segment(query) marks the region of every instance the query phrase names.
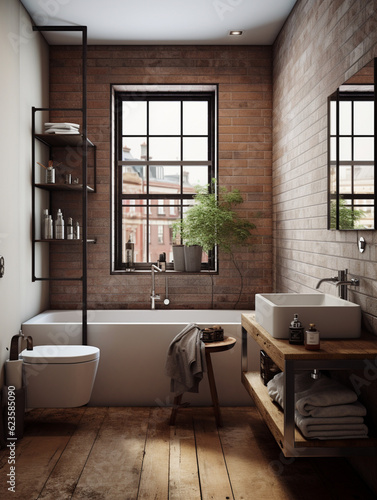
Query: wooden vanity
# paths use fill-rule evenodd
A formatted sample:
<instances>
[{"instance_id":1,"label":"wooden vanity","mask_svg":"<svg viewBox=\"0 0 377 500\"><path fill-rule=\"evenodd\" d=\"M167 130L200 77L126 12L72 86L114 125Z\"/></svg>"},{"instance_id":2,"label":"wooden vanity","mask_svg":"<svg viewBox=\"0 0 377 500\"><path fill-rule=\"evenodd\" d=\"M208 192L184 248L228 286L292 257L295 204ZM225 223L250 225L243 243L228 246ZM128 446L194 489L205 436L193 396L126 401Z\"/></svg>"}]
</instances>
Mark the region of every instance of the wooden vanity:
<instances>
[{"instance_id":1,"label":"wooden vanity","mask_svg":"<svg viewBox=\"0 0 377 500\"><path fill-rule=\"evenodd\" d=\"M301 345L291 345L288 340L275 339L255 321L254 313L242 314L242 381L281 449L285 457L308 456L336 456L363 455L377 455L377 439L373 437L362 439L320 440L316 439L310 440L304 438L294 423L294 376L296 371L305 370L363 370L367 367L366 360L370 360L376 367L377 374L377 337L370 334L363 334L359 339L337 340L321 340L321 348L317 351L308 351ZM257 343L284 373L284 412L272 401L262 380L259 372L248 372L248 361L247 354L249 337L253 338ZM369 435L374 436L376 429L369 429ZM358 375L363 377L363 371Z\"/></svg>"}]
</instances>

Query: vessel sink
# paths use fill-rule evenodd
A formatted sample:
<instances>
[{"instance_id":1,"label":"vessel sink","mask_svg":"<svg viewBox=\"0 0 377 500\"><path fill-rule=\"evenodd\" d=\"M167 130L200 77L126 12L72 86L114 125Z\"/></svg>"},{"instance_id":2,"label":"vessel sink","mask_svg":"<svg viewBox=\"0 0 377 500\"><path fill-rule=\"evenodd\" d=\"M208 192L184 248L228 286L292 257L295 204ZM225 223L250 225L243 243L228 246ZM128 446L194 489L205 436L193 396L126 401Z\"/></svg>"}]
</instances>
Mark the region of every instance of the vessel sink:
<instances>
[{"instance_id":1,"label":"vessel sink","mask_svg":"<svg viewBox=\"0 0 377 500\"><path fill-rule=\"evenodd\" d=\"M255 319L272 337L280 339L289 339L289 325L296 314L304 327L308 329L310 323L314 323L320 334L320 338L336 339L357 338L361 335L361 309L359 305L347 301L328 294L316 293L310 294L280 293L256 294L255 309Z\"/></svg>"}]
</instances>

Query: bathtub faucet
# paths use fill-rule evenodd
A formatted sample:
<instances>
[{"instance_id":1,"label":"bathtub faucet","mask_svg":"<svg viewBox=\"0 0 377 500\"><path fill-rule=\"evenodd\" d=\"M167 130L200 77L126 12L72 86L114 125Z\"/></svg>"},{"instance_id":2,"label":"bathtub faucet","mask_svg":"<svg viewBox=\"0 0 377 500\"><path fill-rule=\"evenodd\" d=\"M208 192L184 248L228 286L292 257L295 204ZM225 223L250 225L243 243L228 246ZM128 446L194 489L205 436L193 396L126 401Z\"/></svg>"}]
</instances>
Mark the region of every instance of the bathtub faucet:
<instances>
[{"instance_id":1,"label":"bathtub faucet","mask_svg":"<svg viewBox=\"0 0 377 500\"><path fill-rule=\"evenodd\" d=\"M156 295L155 290L155 272L162 272L162 269L161 269L157 266L153 264L151 266L152 283L151 296L150 294L151 304L151 308L152 310L155 309L155 302L156 300L160 300L160 295Z\"/></svg>"}]
</instances>

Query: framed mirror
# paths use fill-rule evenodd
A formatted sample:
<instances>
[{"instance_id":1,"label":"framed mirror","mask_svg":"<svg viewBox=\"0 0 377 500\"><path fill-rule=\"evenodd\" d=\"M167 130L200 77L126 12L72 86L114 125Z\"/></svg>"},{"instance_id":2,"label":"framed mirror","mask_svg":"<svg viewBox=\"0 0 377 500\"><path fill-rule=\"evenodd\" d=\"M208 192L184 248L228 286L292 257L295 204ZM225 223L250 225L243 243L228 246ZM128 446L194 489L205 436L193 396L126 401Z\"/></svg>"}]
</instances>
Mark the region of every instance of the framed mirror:
<instances>
[{"instance_id":1,"label":"framed mirror","mask_svg":"<svg viewBox=\"0 0 377 500\"><path fill-rule=\"evenodd\" d=\"M375 167L376 138L375 134L377 113L374 86L376 74L376 59L374 59L335 91L328 99L328 229L335 230L376 230L376 208L377 178Z\"/></svg>"}]
</instances>

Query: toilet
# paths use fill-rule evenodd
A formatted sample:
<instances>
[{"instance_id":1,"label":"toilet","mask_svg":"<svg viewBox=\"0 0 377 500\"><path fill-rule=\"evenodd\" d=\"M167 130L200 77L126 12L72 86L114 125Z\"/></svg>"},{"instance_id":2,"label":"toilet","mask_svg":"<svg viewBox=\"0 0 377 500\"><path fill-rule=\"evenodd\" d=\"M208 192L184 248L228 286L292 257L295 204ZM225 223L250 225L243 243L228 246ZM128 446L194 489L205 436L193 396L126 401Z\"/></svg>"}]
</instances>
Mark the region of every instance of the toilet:
<instances>
[{"instance_id":1,"label":"toilet","mask_svg":"<svg viewBox=\"0 0 377 500\"><path fill-rule=\"evenodd\" d=\"M66 408L83 406L89 402L95 379L100 356L100 351L97 347L81 345L42 345L35 347L31 350L24 349L19 356L23 359L23 380L26 391L26 408Z\"/></svg>"}]
</instances>

